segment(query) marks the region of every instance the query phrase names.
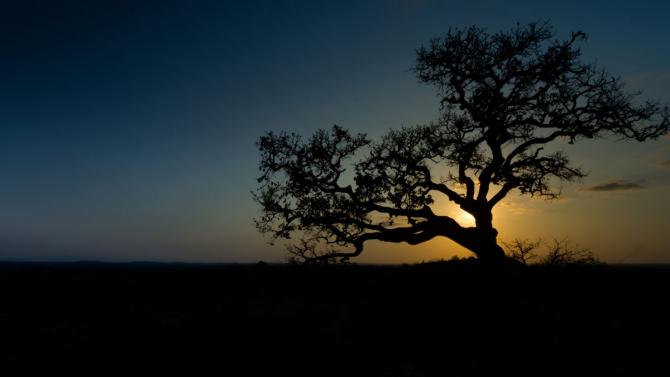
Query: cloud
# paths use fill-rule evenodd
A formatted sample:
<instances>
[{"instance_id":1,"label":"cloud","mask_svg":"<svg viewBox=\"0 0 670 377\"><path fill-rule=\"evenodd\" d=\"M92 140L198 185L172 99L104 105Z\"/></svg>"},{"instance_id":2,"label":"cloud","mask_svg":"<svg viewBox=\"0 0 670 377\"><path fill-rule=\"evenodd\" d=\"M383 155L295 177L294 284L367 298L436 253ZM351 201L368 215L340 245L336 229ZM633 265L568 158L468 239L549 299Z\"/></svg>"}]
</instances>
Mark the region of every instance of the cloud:
<instances>
[{"instance_id":1,"label":"cloud","mask_svg":"<svg viewBox=\"0 0 670 377\"><path fill-rule=\"evenodd\" d=\"M511 213L515 215L525 215L537 211L536 209L522 204L509 201L502 201L500 206Z\"/></svg>"},{"instance_id":2,"label":"cloud","mask_svg":"<svg viewBox=\"0 0 670 377\"><path fill-rule=\"evenodd\" d=\"M625 180L614 180L608 182L584 188L580 189L582 191L601 192L624 191L637 190L642 189L646 189L647 187L638 182L634 182Z\"/></svg>"},{"instance_id":3,"label":"cloud","mask_svg":"<svg viewBox=\"0 0 670 377\"><path fill-rule=\"evenodd\" d=\"M665 82L670 80L670 72L644 72L640 73L628 75L623 78L626 83L631 85L650 84L656 84Z\"/></svg>"}]
</instances>

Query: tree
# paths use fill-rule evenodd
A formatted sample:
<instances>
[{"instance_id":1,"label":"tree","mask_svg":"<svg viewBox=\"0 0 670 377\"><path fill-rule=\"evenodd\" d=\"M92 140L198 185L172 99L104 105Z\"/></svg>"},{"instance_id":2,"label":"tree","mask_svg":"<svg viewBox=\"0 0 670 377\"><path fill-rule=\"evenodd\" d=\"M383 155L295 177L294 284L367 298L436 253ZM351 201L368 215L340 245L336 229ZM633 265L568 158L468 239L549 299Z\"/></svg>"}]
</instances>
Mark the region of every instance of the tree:
<instances>
[{"instance_id":1,"label":"tree","mask_svg":"<svg viewBox=\"0 0 670 377\"><path fill-rule=\"evenodd\" d=\"M643 141L668 133L670 110L653 102L634 104L636 94L625 93L620 79L582 60L578 44L586 39L584 32L575 32L565 40L556 40L550 25L533 23L495 34L477 27L449 31L446 36L418 49L415 72L420 82L436 85L441 103L439 119L430 124L392 130L377 142L372 142L363 134L353 134L338 126L319 131L307 140L294 133L268 133L259 139L261 177L254 195L263 212L255 221L259 230L276 238L301 237L289 250L293 257L309 262L343 260L360 255L367 241L405 242L412 245L440 236L446 237L470 250L482 261L499 264L506 256L497 241L497 232L493 225L492 209L515 189L522 195L556 198L560 195L560 181L573 181L586 175L582 170L571 165L567 155L560 150L546 151L546 145L612 136ZM449 216L439 215L433 211L434 195L444 195L449 201L474 217L476 226L466 228Z\"/></svg>"},{"instance_id":2,"label":"tree","mask_svg":"<svg viewBox=\"0 0 670 377\"><path fill-rule=\"evenodd\" d=\"M572 245L568 239L564 238L565 239L553 239L551 244L547 244L547 253L543 256L539 262L539 264L550 266L586 265L597 265L601 263L595 255L588 249L579 247L579 245Z\"/></svg>"},{"instance_id":3,"label":"tree","mask_svg":"<svg viewBox=\"0 0 670 377\"><path fill-rule=\"evenodd\" d=\"M579 247L579 245L573 245L568 238L559 239L553 238L551 242L544 242L540 239L533 241L526 239L517 238L509 242L501 242L507 251L508 257L517 261L524 265L529 265L531 260L537 260L535 264L547 266L572 266L595 265L601 264L597 257L588 249ZM541 245L545 245L546 251L543 256L536 253Z\"/></svg>"},{"instance_id":4,"label":"tree","mask_svg":"<svg viewBox=\"0 0 670 377\"><path fill-rule=\"evenodd\" d=\"M535 251L539 247L542 242L541 239L534 241L527 239L516 238L509 242L502 241L502 246L506 249L508 257L517 261L524 265L528 265L530 261L534 259L538 256Z\"/></svg>"}]
</instances>

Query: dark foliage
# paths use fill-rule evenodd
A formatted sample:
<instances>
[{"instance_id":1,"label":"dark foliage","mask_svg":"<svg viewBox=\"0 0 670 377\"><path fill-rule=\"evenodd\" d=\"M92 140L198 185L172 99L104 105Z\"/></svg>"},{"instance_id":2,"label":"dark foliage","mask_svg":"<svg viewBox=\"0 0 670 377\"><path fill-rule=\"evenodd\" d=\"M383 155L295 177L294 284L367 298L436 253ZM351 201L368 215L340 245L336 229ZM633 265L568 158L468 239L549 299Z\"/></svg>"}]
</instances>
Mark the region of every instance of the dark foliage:
<instances>
[{"instance_id":1,"label":"dark foliage","mask_svg":"<svg viewBox=\"0 0 670 377\"><path fill-rule=\"evenodd\" d=\"M482 260L498 263L505 257L497 241L497 232L493 225L492 208L514 190L527 195L554 198L560 195L559 181L572 181L584 176L584 172L571 164L564 152L544 148L549 144L562 140L572 143L581 139L611 136L645 141L667 133L670 125L668 108L652 102L635 105L633 95L625 92L619 79L591 64L582 62L579 45L587 36L577 31L564 41L556 40L548 24L531 24L494 34L477 27L450 31L445 37L417 50L416 74L420 81L437 87L441 102L441 117L432 124L409 127L390 132L379 141L373 142L362 134L354 135L339 126L320 131L307 140L295 134L270 132L259 140L261 176L255 198L264 211L257 221L257 229L276 238L303 238L289 248L293 258L310 262L345 260L362 252L365 242L373 240L417 244L439 236L447 237L472 251ZM434 195L442 195L475 218L476 227L463 227L449 216L437 215L431 207ZM347 168L353 172L353 179L344 179Z\"/></svg>"}]
</instances>

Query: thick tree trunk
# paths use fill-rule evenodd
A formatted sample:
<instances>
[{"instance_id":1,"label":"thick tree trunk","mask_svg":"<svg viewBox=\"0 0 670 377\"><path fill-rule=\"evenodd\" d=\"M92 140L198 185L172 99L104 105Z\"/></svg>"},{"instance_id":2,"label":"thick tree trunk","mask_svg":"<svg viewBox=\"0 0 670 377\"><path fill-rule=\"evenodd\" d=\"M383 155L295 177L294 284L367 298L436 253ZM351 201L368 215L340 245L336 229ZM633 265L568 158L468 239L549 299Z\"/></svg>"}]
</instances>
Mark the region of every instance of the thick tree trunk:
<instances>
[{"instance_id":1,"label":"thick tree trunk","mask_svg":"<svg viewBox=\"0 0 670 377\"><path fill-rule=\"evenodd\" d=\"M492 214L489 210L475 215L476 223L476 230L474 233L475 239L470 250L474 252L481 261L488 264L503 264L506 258L504 250L497 244L497 230L493 227L492 220Z\"/></svg>"},{"instance_id":2,"label":"thick tree trunk","mask_svg":"<svg viewBox=\"0 0 670 377\"><path fill-rule=\"evenodd\" d=\"M506 257L503 249L496 243L487 241L481 245L478 249L473 251L482 262L489 264L501 264L505 262Z\"/></svg>"},{"instance_id":3,"label":"thick tree trunk","mask_svg":"<svg viewBox=\"0 0 670 377\"><path fill-rule=\"evenodd\" d=\"M478 227L461 228L460 231L444 235L446 236L474 253L483 263L494 265L499 265L505 263L507 259L503 249L497 243L497 232L493 227L482 229Z\"/></svg>"}]
</instances>

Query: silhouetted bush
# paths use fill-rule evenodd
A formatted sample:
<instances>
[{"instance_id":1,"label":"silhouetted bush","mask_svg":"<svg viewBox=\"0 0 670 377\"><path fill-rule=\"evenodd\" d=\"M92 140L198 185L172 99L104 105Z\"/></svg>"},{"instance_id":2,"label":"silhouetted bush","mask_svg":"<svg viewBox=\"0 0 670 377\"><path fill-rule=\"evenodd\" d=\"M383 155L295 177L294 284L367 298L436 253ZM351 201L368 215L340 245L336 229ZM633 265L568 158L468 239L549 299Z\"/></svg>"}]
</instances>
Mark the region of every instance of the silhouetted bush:
<instances>
[{"instance_id":1,"label":"silhouetted bush","mask_svg":"<svg viewBox=\"0 0 670 377\"><path fill-rule=\"evenodd\" d=\"M590 249L580 247L578 244L573 244L566 238L560 240L555 238L547 245L548 249L546 254L539 259L539 264L543 265L552 266L581 265L591 265L602 264Z\"/></svg>"},{"instance_id":2,"label":"silhouetted bush","mask_svg":"<svg viewBox=\"0 0 670 377\"><path fill-rule=\"evenodd\" d=\"M545 242L541 239L533 240L517 238L509 242L503 242L508 257L518 261L525 265L533 264L549 266L563 266L594 265L603 264L591 250L581 247L577 244L574 244L567 238L560 239L554 238L549 242ZM545 252L540 254L539 248L544 244ZM533 263L529 262L536 261Z\"/></svg>"}]
</instances>

